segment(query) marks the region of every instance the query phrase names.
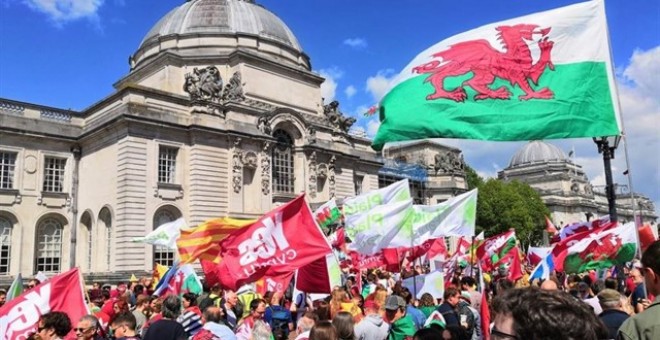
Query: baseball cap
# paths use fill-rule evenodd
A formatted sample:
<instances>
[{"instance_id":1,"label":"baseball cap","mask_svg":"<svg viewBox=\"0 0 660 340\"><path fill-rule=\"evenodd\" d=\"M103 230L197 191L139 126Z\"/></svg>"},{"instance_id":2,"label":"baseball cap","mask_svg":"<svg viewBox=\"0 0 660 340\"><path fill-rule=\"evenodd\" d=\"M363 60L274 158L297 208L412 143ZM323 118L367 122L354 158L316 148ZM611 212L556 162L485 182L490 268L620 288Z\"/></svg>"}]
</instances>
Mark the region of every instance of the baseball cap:
<instances>
[{"instance_id":1,"label":"baseball cap","mask_svg":"<svg viewBox=\"0 0 660 340\"><path fill-rule=\"evenodd\" d=\"M393 295L387 298L385 305L385 309L388 310L395 310L399 308L405 308L406 304L403 298L399 296Z\"/></svg>"},{"instance_id":2,"label":"baseball cap","mask_svg":"<svg viewBox=\"0 0 660 340\"><path fill-rule=\"evenodd\" d=\"M600 303L615 301L620 301L621 297L621 295L618 291L611 289L603 289L597 296Z\"/></svg>"}]
</instances>

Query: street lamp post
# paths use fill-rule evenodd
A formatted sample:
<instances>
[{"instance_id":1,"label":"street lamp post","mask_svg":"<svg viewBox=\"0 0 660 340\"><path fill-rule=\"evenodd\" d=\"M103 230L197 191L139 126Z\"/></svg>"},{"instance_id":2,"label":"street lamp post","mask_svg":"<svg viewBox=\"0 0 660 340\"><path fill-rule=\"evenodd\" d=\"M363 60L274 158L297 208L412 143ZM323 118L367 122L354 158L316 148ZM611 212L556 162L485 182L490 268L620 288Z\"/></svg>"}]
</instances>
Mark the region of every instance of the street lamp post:
<instances>
[{"instance_id":1,"label":"street lamp post","mask_svg":"<svg viewBox=\"0 0 660 340\"><path fill-rule=\"evenodd\" d=\"M612 175L611 160L614 159L614 152L617 147L620 140L620 136L609 136L607 137L593 138L598 148L598 152L603 154L603 158L606 184L606 194L608 202L609 214L610 220L617 223L618 219L616 208L616 202L615 187L613 181Z\"/></svg>"}]
</instances>

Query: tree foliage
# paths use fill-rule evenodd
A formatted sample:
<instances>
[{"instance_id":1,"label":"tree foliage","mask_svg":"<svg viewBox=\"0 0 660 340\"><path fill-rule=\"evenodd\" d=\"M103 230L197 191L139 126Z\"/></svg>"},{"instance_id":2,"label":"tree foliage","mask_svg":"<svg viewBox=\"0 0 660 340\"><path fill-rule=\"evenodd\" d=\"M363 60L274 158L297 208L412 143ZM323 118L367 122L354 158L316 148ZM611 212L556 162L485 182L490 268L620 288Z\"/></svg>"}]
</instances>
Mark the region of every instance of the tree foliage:
<instances>
[{"instance_id":1,"label":"tree foliage","mask_svg":"<svg viewBox=\"0 0 660 340\"><path fill-rule=\"evenodd\" d=\"M523 245L538 244L540 243L545 225L545 216L549 216L550 212L537 192L527 184L517 181L506 182L496 179L489 179L479 186L477 210L477 232L484 231L487 237L502 233L511 228L515 229L517 237Z\"/></svg>"},{"instance_id":2,"label":"tree foliage","mask_svg":"<svg viewBox=\"0 0 660 340\"><path fill-rule=\"evenodd\" d=\"M484 182L483 178L479 176L475 170L469 166L466 165L465 169L466 173L466 179L468 187L468 190L472 190L481 186Z\"/></svg>"}]
</instances>

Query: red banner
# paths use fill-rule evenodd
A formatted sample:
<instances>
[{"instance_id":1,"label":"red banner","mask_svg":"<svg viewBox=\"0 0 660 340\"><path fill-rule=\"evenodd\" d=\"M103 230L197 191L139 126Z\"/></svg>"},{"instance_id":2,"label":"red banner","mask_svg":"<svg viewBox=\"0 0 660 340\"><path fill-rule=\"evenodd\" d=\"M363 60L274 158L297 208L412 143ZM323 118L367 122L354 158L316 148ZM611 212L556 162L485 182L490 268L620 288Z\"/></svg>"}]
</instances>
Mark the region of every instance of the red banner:
<instances>
[{"instance_id":1,"label":"red banner","mask_svg":"<svg viewBox=\"0 0 660 340\"><path fill-rule=\"evenodd\" d=\"M266 276L277 276L289 273L326 255L331 249L315 220L305 200L304 194L292 201L269 212L252 225L236 231L220 243L222 262L216 266L204 265L205 275L210 278L209 282L218 281L226 288L234 290L247 283L255 282L260 278Z\"/></svg>"},{"instance_id":2,"label":"red banner","mask_svg":"<svg viewBox=\"0 0 660 340\"><path fill-rule=\"evenodd\" d=\"M287 289L294 275L294 271L290 273L272 277L269 276L263 277L257 281L256 280L255 291L263 297L268 291L275 292L284 293Z\"/></svg>"},{"instance_id":3,"label":"red banner","mask_svg":"<svg viewBox=\"0 0 660 340\"><path fill-rule=\"evenodd\" d=\"M88 309L85 303L84 296L79 270L75 268L65 273L60 274L13 299L0 308L0 333L4 340L22 340L27 338L30 333L35 332L41 316L52 311L58 311L65 312L69 317L73 326L83 316L89 313Z\"/></svg>"}]
</instances>

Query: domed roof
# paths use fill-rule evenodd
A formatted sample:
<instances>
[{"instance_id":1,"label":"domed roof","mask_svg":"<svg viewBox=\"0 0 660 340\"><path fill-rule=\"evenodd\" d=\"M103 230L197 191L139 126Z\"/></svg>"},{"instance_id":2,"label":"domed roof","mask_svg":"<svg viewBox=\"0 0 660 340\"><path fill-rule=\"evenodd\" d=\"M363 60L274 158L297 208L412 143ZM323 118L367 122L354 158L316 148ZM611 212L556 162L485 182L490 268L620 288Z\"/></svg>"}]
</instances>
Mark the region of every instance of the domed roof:
<instances>
[{"instance_id":1,"label":"domed roof","mask_svg":"<svg viewBox=\"0 0 660 340\"><path fill-rule=\"evenodd\" d=\"M516 152L510 160L509 167L514 167L527 164L554 161L565 161L567 158L562 150L556 146L542 141L531 141Z\"/></svg>"},{"instance_id":2,"label":"domed roof","mask_svg":"<svg viewBox=\"0 0 660 340\"><path fill-rule=\"evenodd\" d=\"M296 37L283 21L273 13L251 0L190 0L173 9L156 23L143 39L132 60L136 64L166 50L184 56L195 56L202 57L199 53L210 56L239 49L257 50L269 54L276 59L287 59L297 64L306 66L309 62Z\"/></svg>"}]
</instances>

